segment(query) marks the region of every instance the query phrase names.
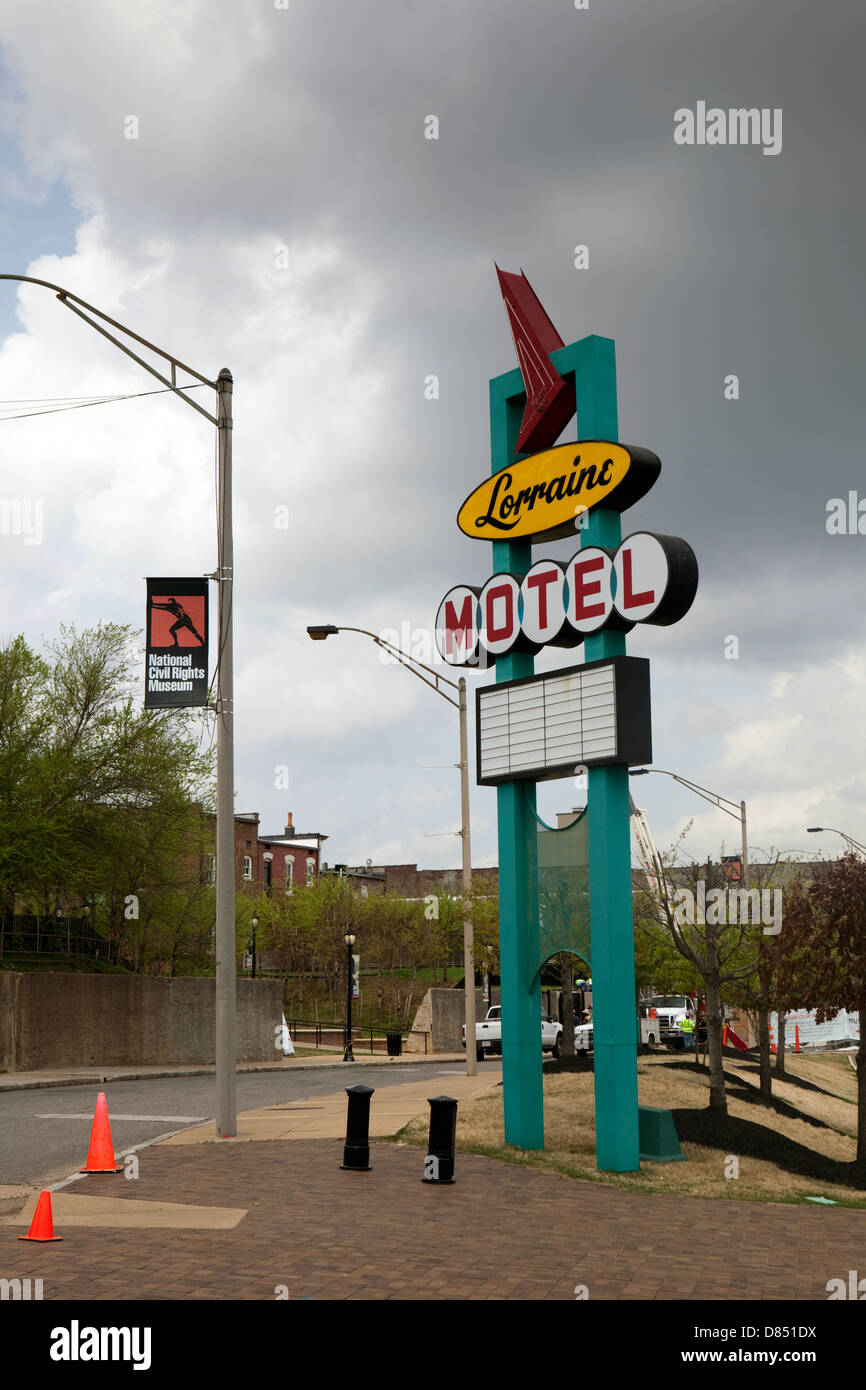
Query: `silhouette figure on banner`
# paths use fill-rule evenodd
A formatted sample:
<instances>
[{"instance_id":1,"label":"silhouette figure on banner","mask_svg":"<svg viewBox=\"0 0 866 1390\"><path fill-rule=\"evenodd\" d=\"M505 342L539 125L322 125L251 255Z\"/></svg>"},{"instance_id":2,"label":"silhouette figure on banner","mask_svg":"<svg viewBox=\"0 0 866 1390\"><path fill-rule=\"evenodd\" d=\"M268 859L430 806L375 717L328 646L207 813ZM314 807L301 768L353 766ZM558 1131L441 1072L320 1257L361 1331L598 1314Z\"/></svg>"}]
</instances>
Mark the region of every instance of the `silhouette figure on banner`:
<instances>
[{"instance_id":1,"label":"silhouette figure on banner","mask_svg":"<svg viewBox=\"0 0 866 1390\"><path fill-rule=\"evenodd\" d=\"M175 597L171 597L165 602L159 602L151 599L151 608L165 610L175 615L176 620L169 630L173 640L173 647L179 648L178 631L186 629L192 633L200 645L204 646L204 639L196 629L190 616Z\"/></svg>"}]
</instances>

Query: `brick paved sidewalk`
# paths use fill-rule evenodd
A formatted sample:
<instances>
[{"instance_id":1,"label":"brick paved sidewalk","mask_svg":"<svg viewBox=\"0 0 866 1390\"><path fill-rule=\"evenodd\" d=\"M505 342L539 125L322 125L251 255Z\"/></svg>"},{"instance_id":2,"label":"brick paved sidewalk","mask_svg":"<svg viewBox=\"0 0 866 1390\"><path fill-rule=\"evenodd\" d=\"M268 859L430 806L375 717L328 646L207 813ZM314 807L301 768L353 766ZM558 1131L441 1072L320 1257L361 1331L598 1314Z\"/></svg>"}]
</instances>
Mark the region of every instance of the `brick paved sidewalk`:
<instances>
[{"instance_id":1,"label":"brick paved sidewalk","mask_svg":"<svg viewBox=\"0 0 866 1390\"><path fill-rule=\"evenodd\" d=\"M220 1228L189 1230L171 1226L137 1229L54 1224L64 1242L45 1246L18 1242L22 1226L0 1224L0 1276L43 1278L45 1300L237 1299L270 1300L282 1284L292 1300L398 1300L573 1299L576 1284L587 1285L590 1299L826 1300L826 1281L866 1267L866 1212L636 1195L486 1158L459 1154L454 1186L422 1184L423 1152L415 1147L374 1142L369 1173L340 1171L342 1145L338 1139L296 1139L179 1146L157 1145L141 1153L140 1179L128 1182L122 1175L91 1175L67 1191L69 1204L83 1197L114 1197L113 1208L129 1202L182 1204L213 1226L209 1214L220 1208Z\"/></svg>"}]
</instances>

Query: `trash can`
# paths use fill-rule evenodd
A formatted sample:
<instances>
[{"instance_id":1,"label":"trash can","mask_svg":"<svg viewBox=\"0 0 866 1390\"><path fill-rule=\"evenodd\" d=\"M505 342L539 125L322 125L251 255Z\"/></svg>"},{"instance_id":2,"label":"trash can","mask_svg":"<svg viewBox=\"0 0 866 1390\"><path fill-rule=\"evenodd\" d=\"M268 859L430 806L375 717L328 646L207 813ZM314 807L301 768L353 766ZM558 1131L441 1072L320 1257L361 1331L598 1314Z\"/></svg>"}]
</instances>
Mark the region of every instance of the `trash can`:
<instances>
[{"instance_id":1,"label":"trash can","mask_svg":"<svg viewBox=\"0 0 866 1390\"><path fill-rule=\"evenodd\" d=\"M402 1037L401 1032L388 1032L386 1035L387 1055L393 1057L398 1057L402 1055Z\"/></svg>"}]
</instances>

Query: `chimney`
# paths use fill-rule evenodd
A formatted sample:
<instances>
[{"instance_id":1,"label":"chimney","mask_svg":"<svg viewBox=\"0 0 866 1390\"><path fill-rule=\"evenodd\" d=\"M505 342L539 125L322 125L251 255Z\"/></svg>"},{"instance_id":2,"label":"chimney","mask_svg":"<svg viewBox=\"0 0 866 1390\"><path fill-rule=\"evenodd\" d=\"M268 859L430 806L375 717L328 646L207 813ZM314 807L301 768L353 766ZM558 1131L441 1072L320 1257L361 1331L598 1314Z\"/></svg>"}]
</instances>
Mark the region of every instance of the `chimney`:
<instances>
[{"instance_id":1,"label":"chimney","mask_svg":"<svg viewBox=\"0 0 866 1390\"><path fill-rule=\"evenodd\" d=\"M294 836L293 820L293 816L291 812L288 812L285 830L286 837L290 838Z\"/></svg>"}]
</instances>

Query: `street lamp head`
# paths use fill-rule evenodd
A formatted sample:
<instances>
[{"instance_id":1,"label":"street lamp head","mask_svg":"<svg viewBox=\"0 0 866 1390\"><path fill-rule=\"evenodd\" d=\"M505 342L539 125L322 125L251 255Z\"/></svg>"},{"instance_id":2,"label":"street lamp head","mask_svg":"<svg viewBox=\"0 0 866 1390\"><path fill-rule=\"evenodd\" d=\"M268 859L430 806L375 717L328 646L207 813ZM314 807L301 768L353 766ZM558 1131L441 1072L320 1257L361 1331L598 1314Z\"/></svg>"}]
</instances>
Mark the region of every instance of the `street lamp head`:
<instances>
[{"instance_id":1,"label":"street lamp head","mask_svg":"<svg viewBox=\"0 0 866 1390\"><path fill-rule=\"evenodd\" d=\"M339 634L339 628L333 625L327 624L322 625L308 625L306 629L308 634L312 640L325 640L328 636Z\"/></svg>"},{"instance_id":2,"label":"street lamp head","mask_svg":"<svg viewBox=\"0 0 866 1390\"><path fill-rule=\"evenodd\" d=\"M347 931L344 935L344 940L347 946L351 948L355 943L355 934L351 931Z\"/></svg>"},{"instance_id":3,"label":"street lamp head","mask_svg":"<svg viewBox=\"0 0 866 1390\"><path fill-rule=\"evenodd\" d=\"M807 833L818 833L823 831L824 827L807 827Z\"/></svg>"},{"instance_id":4,"label":"street lamp head","mask_svg":"<svg viewBox=\"0 0 866 1390\"><path fill-rule=\"evenodd\" d=\"M251 919L251 925L254 930L258 928L259 922L258 914L254 914Z\"/></svg>"},{"instance_id":5,"label":"street lamp head","mask_svg":"<svg viewBox=\"0 0 866 1390\"><path fill-rule=\"evenodd\" d=\"M638 769L629 769L629 776L644 775L649 775L652 769L647 768L642 768Z\"/></svg>"}]
</instances>

